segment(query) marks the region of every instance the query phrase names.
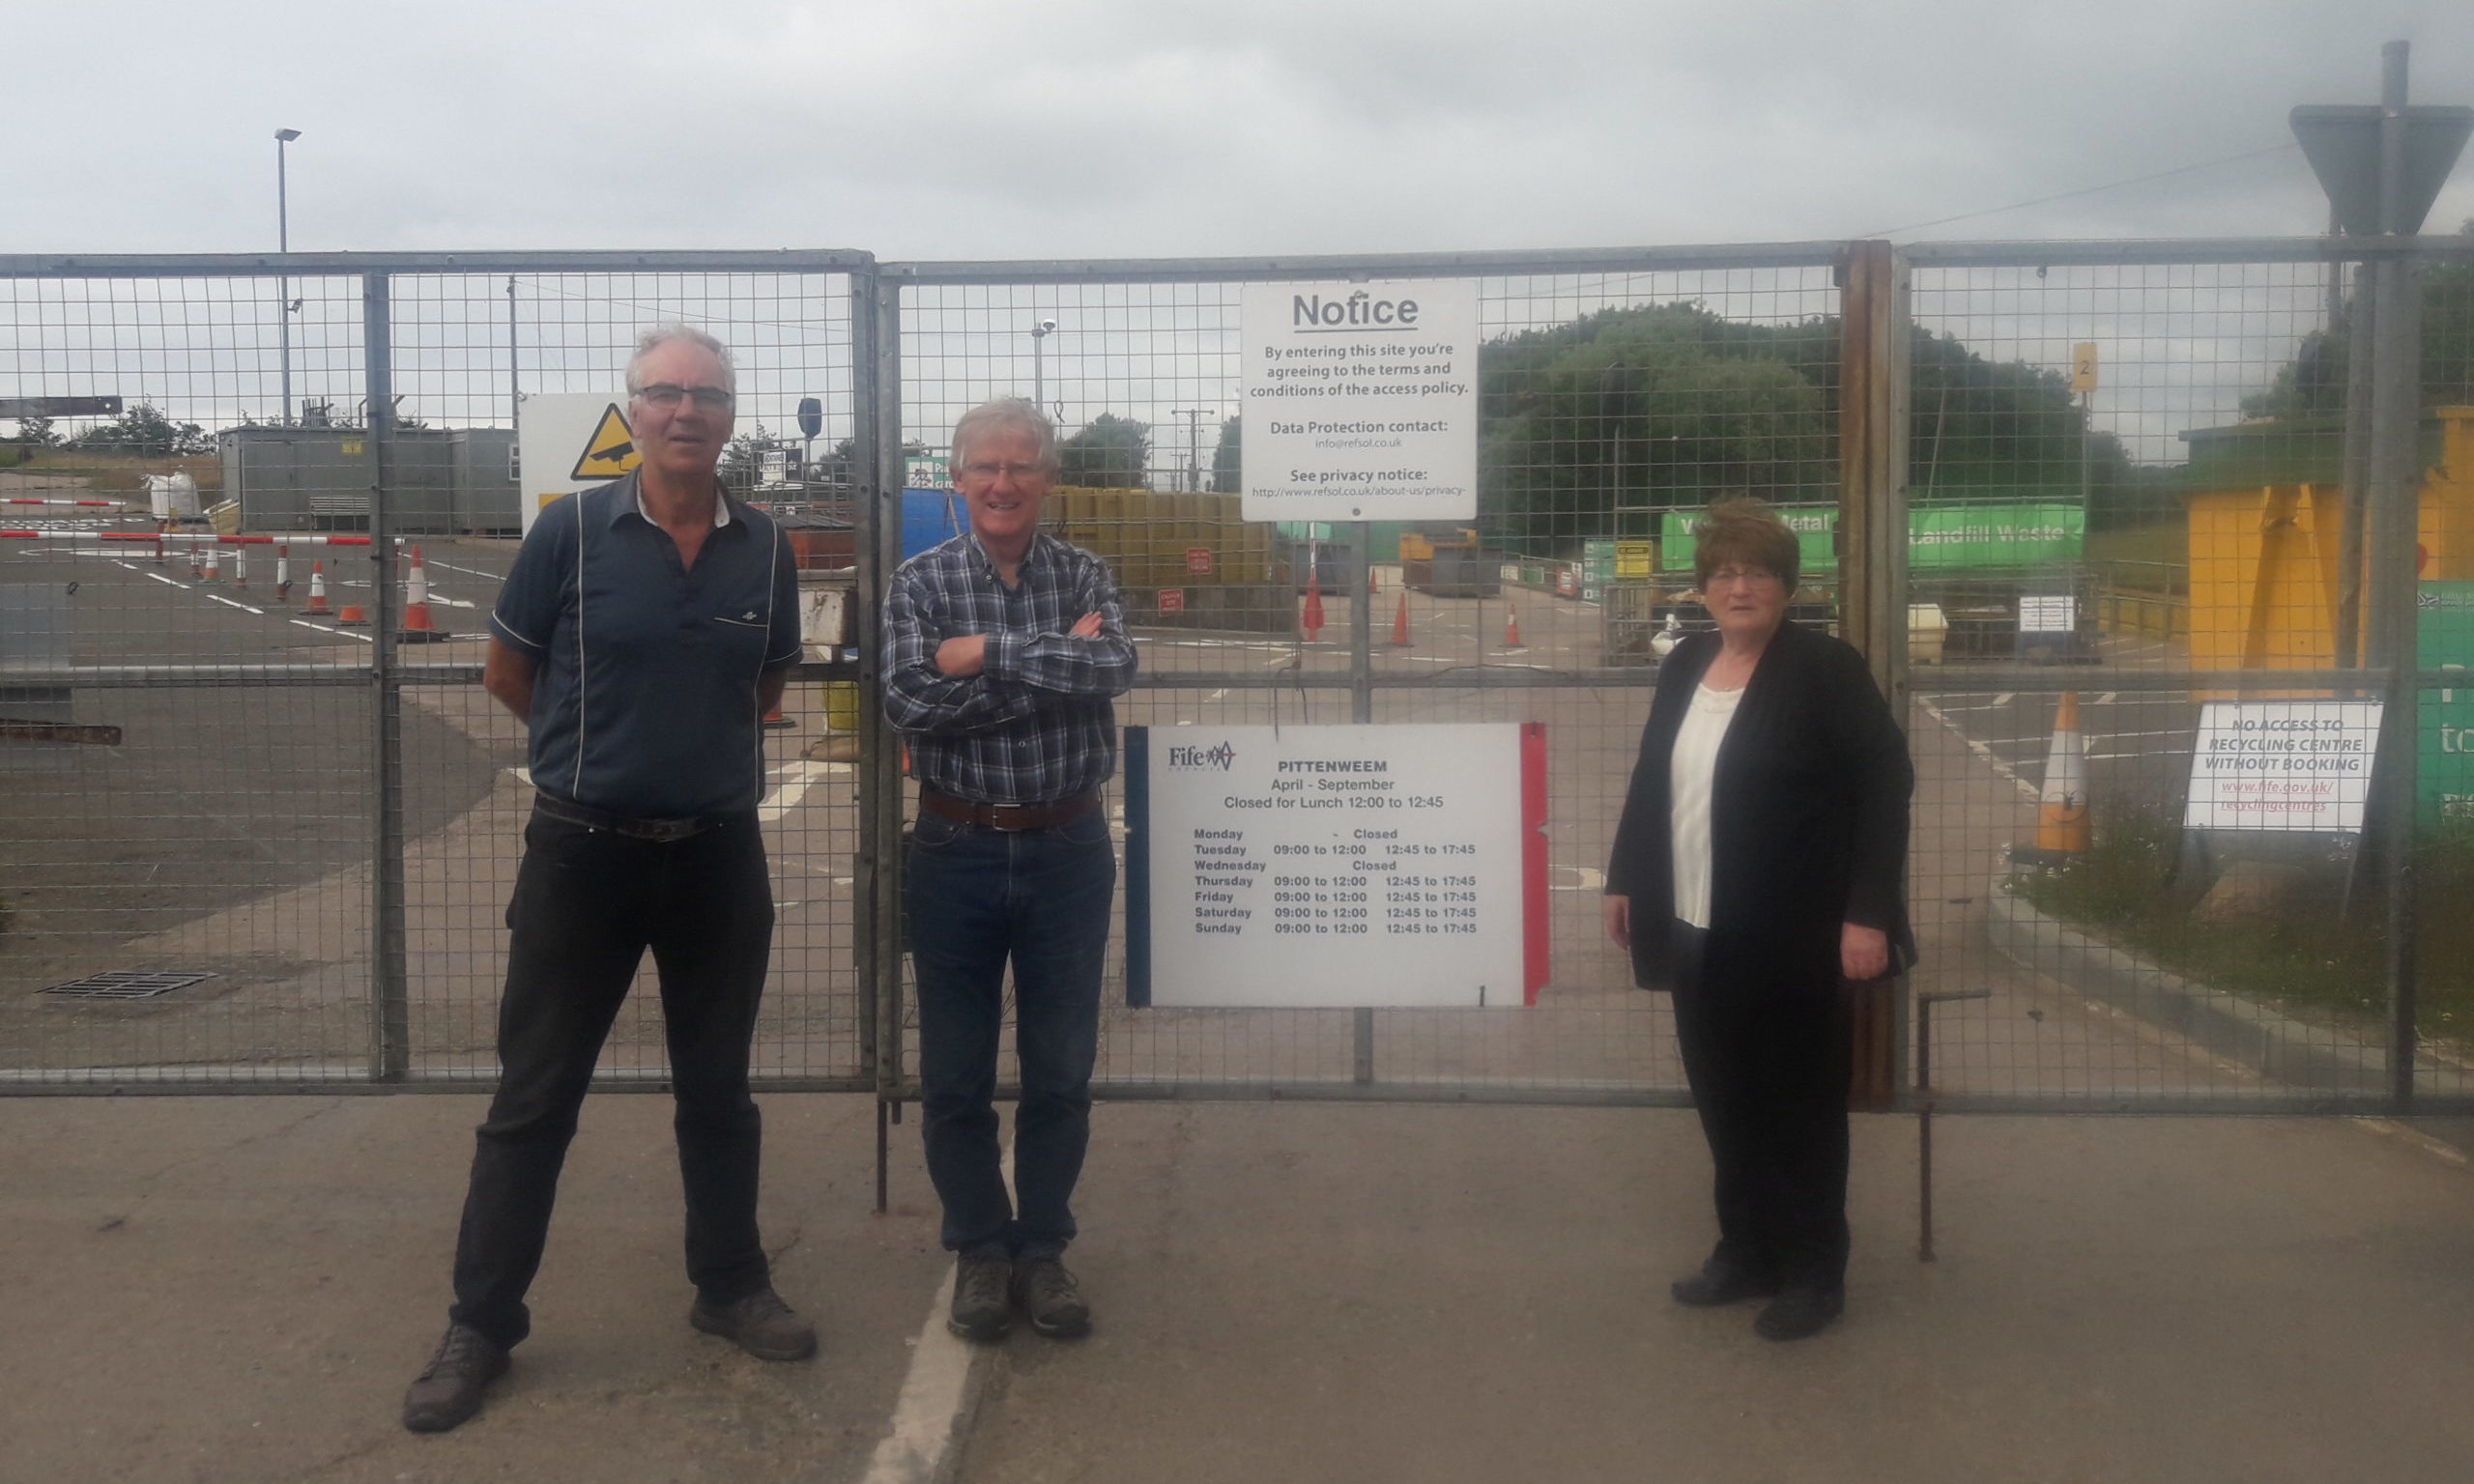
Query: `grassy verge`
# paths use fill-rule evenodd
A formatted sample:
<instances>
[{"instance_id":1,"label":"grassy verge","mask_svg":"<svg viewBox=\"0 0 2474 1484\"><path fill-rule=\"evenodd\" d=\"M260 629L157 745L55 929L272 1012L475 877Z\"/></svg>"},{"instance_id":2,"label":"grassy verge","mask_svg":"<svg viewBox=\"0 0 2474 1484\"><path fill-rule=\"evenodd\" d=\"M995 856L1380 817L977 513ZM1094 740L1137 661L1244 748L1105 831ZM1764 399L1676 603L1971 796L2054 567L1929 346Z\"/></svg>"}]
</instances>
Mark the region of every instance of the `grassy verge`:
<instances>
[{"instance_id":1,"label":"grassy verge","mask_svg":"<svg viewBox=\"0 0 2474 1484\"><path fill-rule=\"evenodd\" d=\"M100 493L134 493L144 490L143 477L150 474L189 473L198 485L203 501L210 503L222 488L221 463L216 455L169 456L160 457L115 455L67 448L38 450L28 463L1 466L22 472L83 480L88 489Z\"/></svg>"},{"instance_id":2,"label":"grassy verge","mask_svg":"<svg viewBox=\"0 0 2474 1484\"><path fill-rule=\"evenodd\" d=\"M2335 859L2312 869L2306 885L2256 913L2213 920L2193 915L2191 895L2172 880L2180 835L2176 813L2149 806L2117 810L2086 854L2059 870L2023 876L2016 890L2038 908L2213 988L2242 995L2312 1023L2332 1024L2375 1037L2387 1014L2385 909L2374 899L2348 916L2340 912L2344 868ZM2425 1038L2462 1046L2474 1026L2474 916L2460 907L2474 890L2474 830L2458 829L2418 844L2417 1022Z\"/></svg>"}]
</instances>

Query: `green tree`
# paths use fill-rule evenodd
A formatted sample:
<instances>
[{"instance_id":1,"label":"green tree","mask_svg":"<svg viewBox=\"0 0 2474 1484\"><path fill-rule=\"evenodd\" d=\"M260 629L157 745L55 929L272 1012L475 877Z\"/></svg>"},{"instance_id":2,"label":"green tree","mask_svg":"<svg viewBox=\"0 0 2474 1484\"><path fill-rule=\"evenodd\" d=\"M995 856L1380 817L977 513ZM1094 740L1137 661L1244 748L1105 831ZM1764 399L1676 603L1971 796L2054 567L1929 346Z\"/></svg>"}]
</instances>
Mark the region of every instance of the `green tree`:
<instances>
[{"instance_id":1,"label":"green tree","mask_svg":"<svg viewBox=\"0 0 2474 1484\"><path fill-rule=\"evenodd\" d=\"M1241 415L1231 415L1223 421L1213 458L1211 489L1218 493L1241 493L1243 487L1241 467L1242 436Z\"/></svg>"},{"instance_id":2,"label":"green tree","mask_svg":"<svg viewBox=\"0 0 2474 1484\"><path fill-rule=\"evenodd\" d=\"M70 441L70 445L84 451L166 456L212 453L215 442L195 422L174 423L150 403L141 402L128 408L119 417L92 428Z\"/></svg>"},{"instance_id":3,"label":"green tree","mask_svg":"<svg viewBox=\"0 0 2474 1484\"><path fill-rule=\"evenodd\" d=\"M52 419L46 416L33 416L19 420L18 433L14 442L36 448L49 448L58 446L60 440L53 428Z\"/></svg>"},{"instance_id":4,"label":"green tree","mask_svg":"<svg viewBox=\"0 0 2474 1484\"><path fill-rule=\"evenodd\" d=\"M2474 403L2474 261L2463 257L2424 267L2419 271L2422 303L2420 364L2422 404L2425 408ZM2291 359L2282 366L2268 387L2242 400L2243 414L2251 418L2295 418L2343 413L2347 383L2353 304L2349 301L2329 327L2307 335ZM2460 224L2460 237L2474 237L2474 218Z\"/></svg>"},{"instance_id":5,"label":"green tree","mask_svg":"<svg viewBox=\"0 0 2474 1484\"><path fill-rule=\"evenodd\" d=\"M1104 413L1059 444L1060 484L1087 488L1144 488L1149 459L1148 426L1142 422Z\"/></svg>"}]
</instances>

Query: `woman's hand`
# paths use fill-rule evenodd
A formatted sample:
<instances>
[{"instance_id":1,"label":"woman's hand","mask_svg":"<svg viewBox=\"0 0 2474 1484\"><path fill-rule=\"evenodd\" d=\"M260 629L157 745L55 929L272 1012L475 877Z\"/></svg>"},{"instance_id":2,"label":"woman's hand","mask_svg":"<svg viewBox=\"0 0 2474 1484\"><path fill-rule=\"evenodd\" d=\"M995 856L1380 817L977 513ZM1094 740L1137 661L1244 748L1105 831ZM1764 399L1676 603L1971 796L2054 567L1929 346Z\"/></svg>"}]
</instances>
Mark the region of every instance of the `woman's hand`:
<instances>
[{"instance_id":1,"label":"woman's hand","mask_svg":"<svg viewBox=\"0 0 2474 1484\"><path fill-rule=\"evenodd\" d=\"M1631 931L1629 922L1629 898L1622 895L1608 895L1602 898L1604 923L1608 936L1616 946L1628 951L1631 945Z\"/></svg>"},{"instance_id":2,"label":"woman's hand","mask_svg":"<svg viewBox=\"0 0 2474 1484\"><path fill-rule=\"evenodd\" d=\"M1884 930L1849 922L1842 925L1841 949L1841 972L1844 978L1856 981L1867 981L1881 978L1888 972L1889 964L1888 941Z\"/></svg>"}]
</instances>

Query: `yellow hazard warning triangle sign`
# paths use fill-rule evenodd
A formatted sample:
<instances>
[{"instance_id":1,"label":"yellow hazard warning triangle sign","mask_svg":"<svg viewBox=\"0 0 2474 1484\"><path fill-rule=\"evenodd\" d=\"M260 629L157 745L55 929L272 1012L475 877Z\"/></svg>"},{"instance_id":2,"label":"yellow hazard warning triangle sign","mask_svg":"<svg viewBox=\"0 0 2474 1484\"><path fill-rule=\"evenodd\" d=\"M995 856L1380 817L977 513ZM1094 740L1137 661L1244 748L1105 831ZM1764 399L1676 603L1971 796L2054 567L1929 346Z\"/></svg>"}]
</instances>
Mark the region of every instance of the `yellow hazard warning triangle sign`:
<instances>
[{"instance_id":1,"label":"yellow hazard warning triangle sign","mask_svg":"<svg viewBox=\"0 0 2474 1484\"><path fill-rule=\"evenodd\" d=\"M570 480L616 479L634 470L642 460L634 444L631 431L618 404L612 402L601 416L569 475Z\"/></svg>"}]
</instances>

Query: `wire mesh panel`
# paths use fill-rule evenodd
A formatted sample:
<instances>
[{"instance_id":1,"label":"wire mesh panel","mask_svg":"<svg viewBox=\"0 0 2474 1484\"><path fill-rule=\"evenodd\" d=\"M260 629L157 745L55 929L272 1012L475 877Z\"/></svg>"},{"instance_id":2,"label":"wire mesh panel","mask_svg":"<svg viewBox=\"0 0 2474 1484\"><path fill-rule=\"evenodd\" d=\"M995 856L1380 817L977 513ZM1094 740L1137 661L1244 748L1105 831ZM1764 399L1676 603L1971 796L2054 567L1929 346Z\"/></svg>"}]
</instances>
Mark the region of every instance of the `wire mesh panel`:
<instances>
[{"instance_id":1,"label":"wire mesh panel","mask_svg":"<svg viewBox=\"0 0 2474 1484\"><path fill-rule=\"evenodd\" d=\"M904 437L915 457L942 455L956 417L992 396L1035 397L1060 428L1063 472L1043 528L1108 560L1143 669L1118 719L1152 728L1273 724L1536 722L1546 728L1550 977L1532 1007L1444 1010L1168 1009L1127 1004L1121 903L1105 993L1100 1083L1109 1094L1679 1099L1683 1089L1663 997L1639 992L1601 927L1602 871L1638 745L1660 626L1706 623L1656 551L1682 512L1738 491L1799 508L1836 499L1836 339L1830 248L1664 254L1586 265L1506 258L1450 267L1371 261L1312 266L1332 278L1475 277L1480 311L1480 514L1472 521L1369 523L1362 566L1353 524L1247 523L1241 516L1239 312L1245 286L1274 275L1230 265L1119 265L1090 272L982 271L942 264L905 284L900 328ZM905 498L905 550L915 553L963 529L967 518L929 472Z\"/></svg>"},{"instance_id":2,"label":"wire mesh panel","mask_svg":"<svg viewBox=\"0 0 2474 1484\"><path fill-rule=\"evenodd\" d=\"M623 271L539 255L489 273L379 261L388 420L383 443L366 397L363 277L0 277L10 296L0 375L16 434L0 460L5 515L0 837L0 1067L24 1086L379 1078L455 1082L492 1077L506 904L531 800L523 726L477 688L487 615L517 549L529 490L567 488L566 470L520 470L517 393L590 393L623 404L623 368L644 328L683 321L733 346L741 397L725 480L793 528L805 597L847 592L853 559L851 448L856 424L848 272L822 261L782 271L780 255L609 255ZM765 829L779 920L756 1072L775 1084L859 1085L864 1070L854 956L855 743L847 707L828 707L824 676L851 674L837 642L823 636L767 735ZM647 1080L665 1070L658 1005L638 994L612 1037L605 1072ZM121 1004L46 991L98 974L173 971L210 977Z\"/></svg>"},{"instance_id":3,"label":"wire mesh panel","mask_svg":"<svg viewBox=\"0 0 2474 1484\"><path fill-rule=\"evenodd\" d=\"M2384 494L2372 456L2367 360L2359 264L2194 245L2061 251L1986 245L1915 249L1911 289L1911 735L1918 766L1913 877L1927 997L1980 995L1936 1012L1934 1083L1979 1105L2230 1109L2359 1104L2464 1091L2448 909L2426 894L2423 918L2391 913L2394 851L2416 857L2429 895L2460 848L2427 778L2424 816L2409 840L2382 818L2384 789L2406 787L2405 764L2381 751L2416 729L2395 711L2391 666L2413 667L2412 612L2425 609L2422 665L2438 665L2429 611L2468 579L2463 449L2468 343L2448 318L2468 260L2445 254L2418 269L2427 330L2408 476ZM2408 508L2419 577L2382 572L2382 522ZM2438 757L2437 709L2425 701L2422 754ZM2417 1054L2399 1018L2417 1001L2424 1045ZM2410 964L2390 951L2400 928L2423 946Z\"/></svg>"},{"instance_id":4,"label":"wire mesh panel","mask_svg":"<svg viewBox=\"0 0 2474 1484\"><path fill-rule=\"evenodd\" d=\"M10 398L12 439L0 449L0 1067L15 1086L156 1079L209 1081L360 1075L367 1066L369 1009L365 929L372 841L367 635L302 616L309 566L323 557L339 598L367 565L365 546L230 544L225 448L245 431L319 428L338 443L356 428L362 383L361 283L356 276L0 276L0 397ZM97 1000L50 989L107 972L201 976L143 1000ZM470 803L447 789L407 800L415 818L443 820Z\"/></svg>"}]
</instances>

